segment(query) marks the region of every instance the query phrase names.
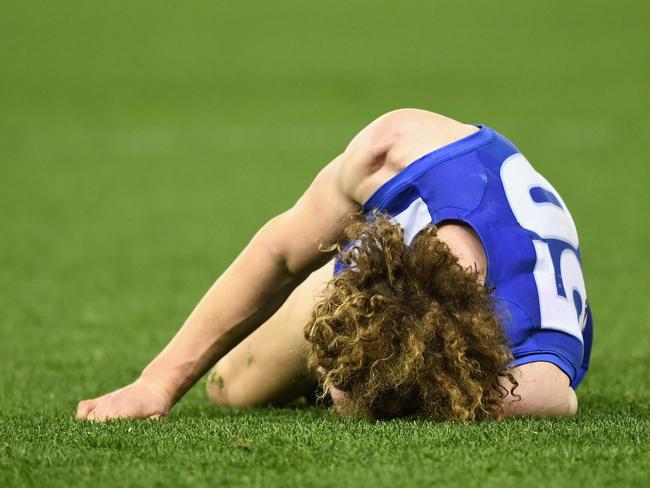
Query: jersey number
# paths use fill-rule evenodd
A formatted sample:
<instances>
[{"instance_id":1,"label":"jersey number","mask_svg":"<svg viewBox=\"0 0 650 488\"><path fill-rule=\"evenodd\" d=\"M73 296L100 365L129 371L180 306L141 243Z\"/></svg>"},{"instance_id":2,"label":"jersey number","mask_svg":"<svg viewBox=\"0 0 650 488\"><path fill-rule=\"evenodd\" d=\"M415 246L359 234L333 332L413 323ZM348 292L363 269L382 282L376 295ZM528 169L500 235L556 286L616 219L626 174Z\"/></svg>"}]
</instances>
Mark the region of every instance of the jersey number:
<instances>
[{"instance_id":1,"label":"jersey number","mask_svg":"<svg viewBox=\"0 0 650 488\"><path fill-rule=\"evenodd\" d=\"M501 178L509 204L518 223L525 229L537 234L538 238L532 239L536 255L536 264L534 270L534 278L537 286L540 311L541 327L566 332L582 340L582 333L586 320L586 290L581 266L577 255L578 237L574 222L566 206L558 193L545 178L536 172L524 156L518 153L506 159L501 167Z\"/></svg>"}]
</instances>

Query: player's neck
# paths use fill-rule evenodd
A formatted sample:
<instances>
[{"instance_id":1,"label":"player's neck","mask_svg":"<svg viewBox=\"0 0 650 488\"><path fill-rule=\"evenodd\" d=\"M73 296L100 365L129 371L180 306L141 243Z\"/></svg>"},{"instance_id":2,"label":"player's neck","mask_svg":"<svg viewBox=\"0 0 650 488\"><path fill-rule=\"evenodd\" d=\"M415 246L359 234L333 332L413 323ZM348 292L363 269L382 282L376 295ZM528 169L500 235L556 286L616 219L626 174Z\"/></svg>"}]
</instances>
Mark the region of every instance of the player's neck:
<instances>
[{"instance_id":1,"label":"player's neck","mask_svg":"<svg viewBox=\"0 0 650 488\"><path fill-rule=\"evenodd\" d=\"M487 261L485 251L481 242L477 235L469 226L460 223L452 222L441 224L438 229L438 237L448 245L453 254L457 256L459 260L459 264L464 268L472 267L477 269L482 283L484 283L487 272Z\"/></svg>"}]
</instances>

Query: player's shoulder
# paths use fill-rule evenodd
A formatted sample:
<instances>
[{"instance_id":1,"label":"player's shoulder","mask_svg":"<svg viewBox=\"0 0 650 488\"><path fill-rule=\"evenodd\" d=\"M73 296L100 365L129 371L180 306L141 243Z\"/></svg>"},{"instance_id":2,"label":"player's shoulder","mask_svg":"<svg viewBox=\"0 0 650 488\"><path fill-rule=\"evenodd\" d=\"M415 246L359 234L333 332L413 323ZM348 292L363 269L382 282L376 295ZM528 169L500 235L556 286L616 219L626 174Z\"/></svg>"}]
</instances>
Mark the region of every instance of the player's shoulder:
<instances>
[{"instance_id":1,"label":"player's shoulder","mask_svg":"<svg viewBox=\"0 0 650 488\"><path fill-rule=\"evenodd\" d=\"M445 145L453 140L468 134L476 129L448 117L426 110L411 108L403 108L388 112L376 118L359 132L351 141L337 163L341 187L349 196L361 204L380 186L412 162L425 154Z\"/></svg>"},{"instance_id":2,"label":"player's shoulder","mask_svg":"<svg viewBox=\"0 0 650 488\"><path fill-rule=\"evenodd\" d=\"M445 130L451 125L460 123L448 117L422 109L410 108L401 108L384 113L365 126L352 140L345 151L364 154L371 156L381 156L389 152L399 145L424 133L435 137L435 133Z\"/></svg>"}]
</instances>

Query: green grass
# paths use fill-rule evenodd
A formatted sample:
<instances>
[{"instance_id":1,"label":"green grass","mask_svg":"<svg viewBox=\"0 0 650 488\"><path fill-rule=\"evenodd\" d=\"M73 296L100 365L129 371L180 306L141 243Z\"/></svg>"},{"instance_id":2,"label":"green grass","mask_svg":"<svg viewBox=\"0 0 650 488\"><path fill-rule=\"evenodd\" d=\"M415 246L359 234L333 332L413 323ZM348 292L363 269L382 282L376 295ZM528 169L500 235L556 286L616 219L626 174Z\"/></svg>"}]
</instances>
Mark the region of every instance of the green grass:
<instances>
[{"instance_id":1,"label":"green grass","mask_svg":"<svg viewBox=\"0 0 650 488\"><path fill-rule=\"evenodd\" d=\"M438 484L470 486L563 486L646 485L650 455L650 351L647 253L650 243L647 209L649 109L647 7L635 1L577 3L557 1L292 2L16 2L4 5L0 14L0 404L0 486L25 485L417 486ZM76 402L128 383L171 336L200 296L265 220L291 204L323 164L336 155L358 129L381 113L402 106L429 108L466 121L484 122L507 134L563 194L579 227L588 290L595 316L596 333L591 370L578 392L582 404L577 418L556 420L521 419L467 426L403 421L373 424L332 419L322 410L306 407L241 411L212 409L198 384L163 422L78 423L72 418Z\"/></svg>"}]
</instances>

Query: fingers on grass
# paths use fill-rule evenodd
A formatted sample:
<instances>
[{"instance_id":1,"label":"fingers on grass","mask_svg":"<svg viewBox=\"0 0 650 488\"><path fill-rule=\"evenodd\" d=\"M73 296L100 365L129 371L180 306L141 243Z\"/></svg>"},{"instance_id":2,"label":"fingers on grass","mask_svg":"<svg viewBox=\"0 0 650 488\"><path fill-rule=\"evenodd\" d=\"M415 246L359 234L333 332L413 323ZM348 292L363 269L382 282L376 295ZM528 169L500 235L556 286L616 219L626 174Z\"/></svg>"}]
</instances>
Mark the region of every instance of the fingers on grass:
<instances>
[{"instance_id":1,"label":"fingers on grass","mask_svg":"<svg viewBox=\"0 0 650 488\"><path fill-rule=\"evenodd\" d=\"M76 418L79 419L88 419L90 413L94 410L95 406L95 400L84 400L80 401L77 407Z\"/></svg>"}]
</instances>

